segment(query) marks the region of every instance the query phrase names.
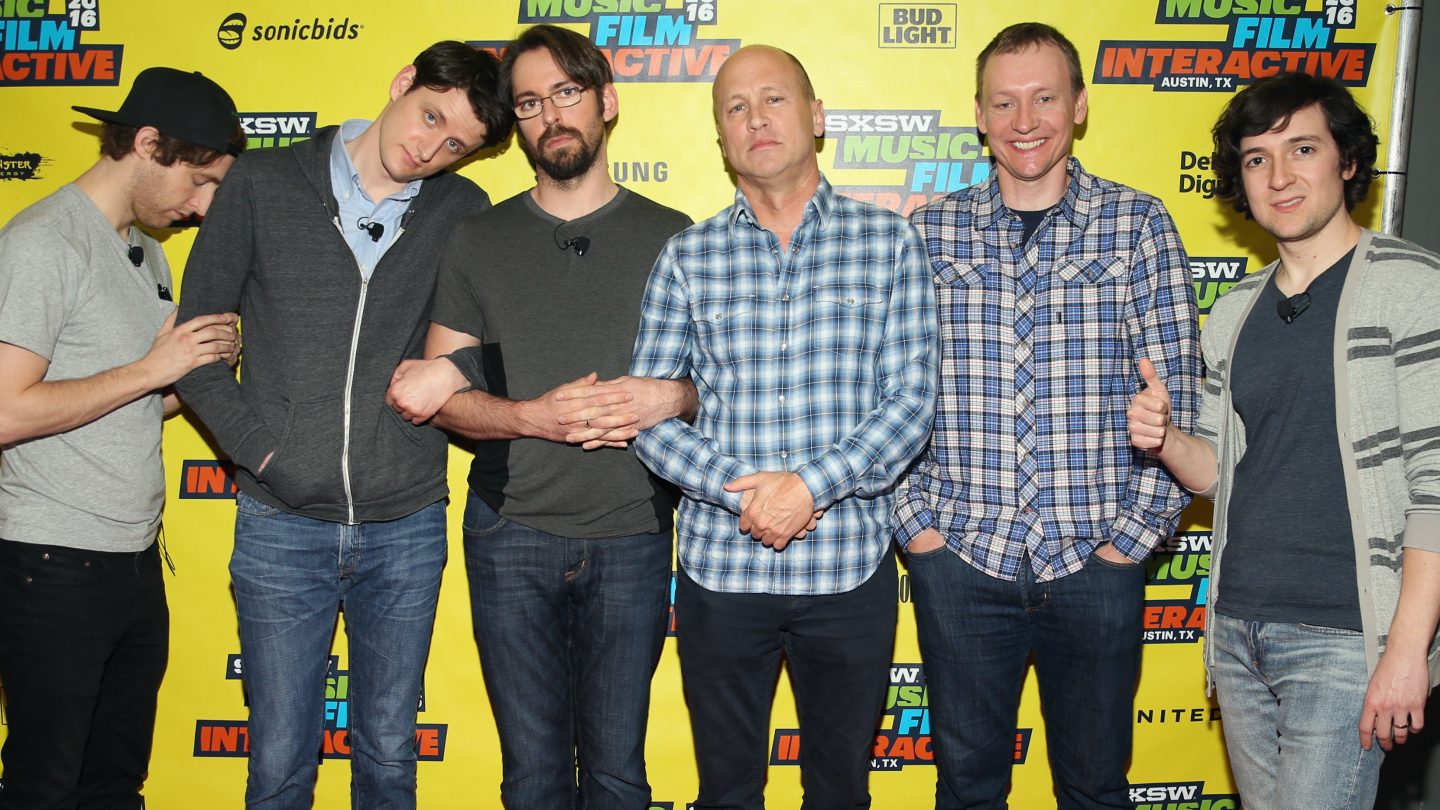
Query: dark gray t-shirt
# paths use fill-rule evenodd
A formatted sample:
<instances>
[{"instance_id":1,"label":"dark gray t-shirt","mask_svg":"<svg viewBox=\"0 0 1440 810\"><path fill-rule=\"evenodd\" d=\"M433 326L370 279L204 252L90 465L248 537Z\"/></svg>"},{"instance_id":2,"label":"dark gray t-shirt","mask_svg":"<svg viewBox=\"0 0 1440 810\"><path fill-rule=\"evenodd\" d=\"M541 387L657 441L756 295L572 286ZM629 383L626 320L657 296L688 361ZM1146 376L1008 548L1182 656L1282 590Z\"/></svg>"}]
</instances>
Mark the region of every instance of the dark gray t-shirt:
<instances>
[{"instance_id":1,"label":"dark gray t-shirt","mask_svg":"<svg viewBox=\"0 0 1440 810\"><path fill-rule=\"evenodd\" d=\"M18 214L0 233L0 341L24 348L49 360L45 381L81 379L136 361L145 355L174 304L160 297L158 286L172 287L170 270L159 244L136 228L131 228L131 241L145 250L142 265L136 268L126 256L129 248L91 200L75 184L68 184ZM161 458L162 396L157 392L140 397L91 422L68 431L17 443L0 451L0 539L113 552L146 550L157 532L164 500L164 478Z\"/></svg>"},{"instance_id":2,"label":"dark gray t-shirt","mask_svg":"<svg viewBox=\"0 0 1440 810\"><path fill-rule=\"evenodd\" d=\"M666 240L692 223L687 216L622 188L613 200L585 217L565 222L545 213L526 191L463 223L452 234L443 256L431 318L436 323L482 339L488 392L515 400L531 399L594 370L605 380L626 374L640 321L640 307L650 271ZM628 449L590 451L540 439L477 442L469 479L471 489L502 516L526 526L563 537L600 538L670 530L674 501ZM579 236L590 240L583 256L562 244Z\"/></svg>"},{"instance_id":3,"label":"dark gray t-shirt","mask_svg":"<svg viewBox=\"0 0 1440 810\"><path fill-rule=\"evenodd\" d=\"M1234 407L1246 426L1246 452L1237 467L1228 516L1224 588L1214 609L1225 615L1245 620L1308 624L1361 630L1352 530L1336 425L1333 352L1338 303L1351 257L1349 253L1309 284L1309 307L1287 324L1277 314L1277 304L1285 298L1270 279L1241 329L1231 373Z\"/></svg>"}]
</instances>

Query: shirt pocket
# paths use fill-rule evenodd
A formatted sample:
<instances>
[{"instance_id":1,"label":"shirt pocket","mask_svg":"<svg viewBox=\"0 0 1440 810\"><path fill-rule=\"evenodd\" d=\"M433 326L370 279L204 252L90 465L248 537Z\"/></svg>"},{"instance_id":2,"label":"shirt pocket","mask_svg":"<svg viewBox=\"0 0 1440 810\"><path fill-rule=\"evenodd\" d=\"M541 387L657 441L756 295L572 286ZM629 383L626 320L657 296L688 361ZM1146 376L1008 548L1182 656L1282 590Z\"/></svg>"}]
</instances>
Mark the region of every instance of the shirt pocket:
<instances>
[{"instance_id":1,"label":"shirt pocket","mask_svg":"<svg viewBox=\"0 0 1440 810\"><path fill-rule=\"evenodd\" d=\"M724 298L701 299L691 310L692 325L696 333L698 349L704 360L715 364L729 365L748 359L754 355L759 337L757 326L757 300L755 296L737 296Z\"/></svg>"},{"instance_id":2,"label":"shirt pocket","mask_svg":"<svg viewBox=\"0 0 1440 810\"><path fill-rule=\"evenodd\" d=\"M978 290L983 288L994 269L994 264L989 262L975 263L962 263L946 257L942 257L931 265L935 273L935 280L937 287L942 294L947 288L970 289Z\"/></svg>"},{"instance_id":3,"label":"shirt pocket","mask_svg":"<svg viewBox=\"0 0 1440 810\"><path fill-rule=\"evenodd\" d=\"M843 285L816 285L812 291L811 343L814 349L848 356L876 353L883 335L886 296L878 289L863 285L847 284Z\"/></svg>"},{"instance_id":4,"label":"shirt pocket","mask_svg":"<svg viewBox=\"0 0 1440 810\"><path fill-rule=\"evenodd\" d=\"M1109 284L1123 278L1127 271L1127 265L1118 256L1102 256L1088 260L1063 260L1056 268L1056 273L1060 280L1069 284L1079 284L1100 285Z\"/></svg>"}]
</instances>

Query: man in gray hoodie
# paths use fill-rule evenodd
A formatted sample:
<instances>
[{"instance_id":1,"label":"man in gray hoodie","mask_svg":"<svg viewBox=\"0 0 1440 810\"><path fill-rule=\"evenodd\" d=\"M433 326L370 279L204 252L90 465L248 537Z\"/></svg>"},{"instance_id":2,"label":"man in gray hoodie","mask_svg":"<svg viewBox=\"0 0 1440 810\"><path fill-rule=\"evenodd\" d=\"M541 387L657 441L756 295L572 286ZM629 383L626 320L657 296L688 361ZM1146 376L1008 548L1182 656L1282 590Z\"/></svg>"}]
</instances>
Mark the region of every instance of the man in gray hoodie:
<instances>
[{"instance_id":1,"label":"man in gray hoodie","mask_svg":"<svg viewBox=\"0 0 1440 810\"><path fill-rule=\"evenodd\" d=\"M231 565L250 715L247 807L310 807L322 737L324 685L337 608L344 607L349 645L352 791L359 806L413 808L415 800L415 716L446 553L446 437L435 428L408 424L384 403L390 377L401 360L421 357L441 248L455 223L490 206L487 195L470 181L442 170L472 152L505 140L514 122L510 104L497 98L495 58L456 41L433 44L393 78L387 104L373 122L353 119L286 148L257 151L236 164L195 243L187 267L180 313L239 311L248 342L239 382L222 367L198 370L180 381L182 394L236 465L237 519Z\"/></svg>"}]
</instances>

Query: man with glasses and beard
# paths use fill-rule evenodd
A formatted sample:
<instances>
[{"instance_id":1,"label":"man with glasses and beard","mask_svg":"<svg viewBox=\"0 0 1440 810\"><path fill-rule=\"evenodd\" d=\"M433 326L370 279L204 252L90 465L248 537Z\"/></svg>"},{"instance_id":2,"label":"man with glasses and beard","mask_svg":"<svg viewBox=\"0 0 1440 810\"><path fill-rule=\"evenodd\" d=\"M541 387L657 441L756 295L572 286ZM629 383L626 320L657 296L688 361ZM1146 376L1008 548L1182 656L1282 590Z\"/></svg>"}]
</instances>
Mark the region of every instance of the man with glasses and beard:
<instances>
[{"instance_id":1,"label":"man with glasses and beard","mask_svg":"<svg viewBox=\"0 0 1440 810\"><path fill-rule=\"evenodd\" d=\"M463 530L475 633L503 751L502 797L507 807L638 808L650 802L644 754L650 681L664 643L670 581L673 497L624 447L637 432L666 418L694 416L694 387L688 382L625 378L649 270L668 238L691 224L689 218L617 185L608 174L607 129L619 110L610 66L586 38L555 26L539 25L509 43L501 68L499 95L514 102L521 146L535 168L537 186L458 226L445 249L424 360L402 364L391 383L390 402L404 416L477 441ZM483 369L465 374L441 355L483 357Z\"/></svg>"}]
</instances>

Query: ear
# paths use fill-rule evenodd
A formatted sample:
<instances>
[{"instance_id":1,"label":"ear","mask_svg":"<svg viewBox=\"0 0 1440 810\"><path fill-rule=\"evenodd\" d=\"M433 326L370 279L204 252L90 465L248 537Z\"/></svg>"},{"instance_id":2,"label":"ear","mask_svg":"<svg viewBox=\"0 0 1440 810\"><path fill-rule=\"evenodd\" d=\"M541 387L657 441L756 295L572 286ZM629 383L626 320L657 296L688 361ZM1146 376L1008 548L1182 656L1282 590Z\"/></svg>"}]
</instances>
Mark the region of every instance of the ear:
<instances>
[{"instance_id":1,"label":"ear","mask_svg":"<svg viewBox=\"0 0 1440 810\"><path fill-rule=\"evenodd\" d=\"M613 120L618 113L618 96L613 83L607 83L600 89L600 93L602 102L602 112L603 120L608 123Z\"/></svg>"},{"instance_id":2,"label":"ear","mask_svg":"<svg viewBox=\"0 0 1440 810\"><path fill-rule=\"evenodd\" d=\"M820 98L811 102L813 122L813 127L814 137L821 138L824 136L825 128L825 116L823 102Z\"/></svg>"},{"instance_id":3,"label":"ear","mask_svg":"<svg viewBox=\"0 0 1440 810\"><path fill-rule=\"evenodd\" d=\"M1073 123L1077 126L1083 124L1088 114L1088 87L1082 88L1076 98L1075 107L1075 113Z\"/></svg>"},{"instance_id":4,"label":"ear","mask_svg":"<svg viewBox=\"0 0 1440 810\"><path fill-rule=\"evenodd\" d=\"M408 65L400 70L392 81L389 96L392 101L396 100L410 90L414 82L416 73L416 69L414 65Z\"/></svg>"},{"instance_id":5,"label":"ear","mask_svg":"<svg viewBox=\"0 0 1440 810\"><path fill-rule=\"evenodd\" d=\"M1354 161L1344 166L1342 170L1342 178L1344 181L1348 181L1354 178L1358 170L1358 166Z\"/></svg>"},{"instance_id":6,"label":"ear","mask_svg":"<svg viewBox=\"0 0 1440 810\"><path fill-rule=\"evenodd\" d=\"M974 104L974 109L976 125L979 132L983 135L988 134L988 128L983 113L980 99L977 94Z\"/></svg>"},{"instance_id":7,"label":"ear","mask_svg":"<svg viewBox=\"0 0 1440 810\"><path fill-rule=\"evenodd\" d=\"M143 160L151 160L157 147L160 134L154 126L142 126L137 131L131 149L132 153Z\"/></svg>"}]
</instances>

